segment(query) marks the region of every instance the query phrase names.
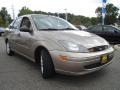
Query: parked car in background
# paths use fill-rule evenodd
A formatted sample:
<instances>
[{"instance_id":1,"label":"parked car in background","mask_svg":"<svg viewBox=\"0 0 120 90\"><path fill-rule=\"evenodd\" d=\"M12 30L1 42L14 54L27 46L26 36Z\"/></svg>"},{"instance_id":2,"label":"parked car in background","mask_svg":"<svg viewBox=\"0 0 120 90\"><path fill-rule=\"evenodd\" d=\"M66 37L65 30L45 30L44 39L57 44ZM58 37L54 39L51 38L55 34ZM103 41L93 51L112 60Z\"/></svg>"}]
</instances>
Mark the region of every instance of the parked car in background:
<instances>
[{"instance_id":1,"label":"parked car in background","mask_svg":"<svg viewBox=\"0 0 120 90\"><path fill-rule=\"evenodd\" d=\"M76 25L74 26L80 30L83 30L88 28L83 25Z\"/></svg>"},{"instance_id":2,"label":"parked car in background","mask_svg":"<svg viewBox=\"0 0 120 90\"><path fill-rule=\"evenodd\" d=\"M57 17L48 15L30 14L31 15L27 15L16 18L10 25L9 27L9 31L5 31L8 32L6 36L5 35L6 51L8 55L13 55L15 51L16 52L21 55L24 56L40 65L41 69L41 73L43 77L43 78L47 78L53 76L55 72L56 72L69 75L78 75L90 73L101 69L105 67L111 63L113 56L114 49L113 51L113 49L106 40L96 35L83 31L81 31L65 20Z\"/></svg>"},{"instance_id":3,"label":"parked car in background","mask_svg":"<svg viewBox=\"0 0 120 90\"><path fill-rule=\"evenodd\" d=\"M96 34L102 37L107 40L110 44L120 44L120 29L114 26L110 25L98 25L94 26L88 27L88 29L84 30L95 34Z\"/></svg>"},{"instance_id":4,"label":"parked car in background","mask_svg":"<svg viewBox=\"0 0 120 90\"><path fill-rule=\"evenodd\" d=\"M5 29L1 27L0 28L0 36L2 36L3 32L4 34Z\"/></svg>"}]
</instances>

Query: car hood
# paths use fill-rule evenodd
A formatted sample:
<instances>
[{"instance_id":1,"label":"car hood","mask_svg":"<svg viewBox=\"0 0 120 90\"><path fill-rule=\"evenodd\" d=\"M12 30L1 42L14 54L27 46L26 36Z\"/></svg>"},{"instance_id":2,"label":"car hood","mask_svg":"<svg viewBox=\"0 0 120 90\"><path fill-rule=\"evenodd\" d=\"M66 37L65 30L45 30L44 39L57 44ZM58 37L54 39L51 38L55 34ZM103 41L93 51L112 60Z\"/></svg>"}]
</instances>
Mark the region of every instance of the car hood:
<instances>
[{"instance_id":1,"label":"car hood","mask_svg":"<svg viewBox=\"0 0 120 90\"><path fill-rule=\"evenodd\" d=\"M62 41L70 41L74 43L80 44L88 48L99 46L104 45L109 45L107 41L104 39L94 34L87 32L83 31L79 31L75 30L77 31L44 31L43 36L49 39L55 40L56 42L64 40Z\"/></svg>"}]
</instances>

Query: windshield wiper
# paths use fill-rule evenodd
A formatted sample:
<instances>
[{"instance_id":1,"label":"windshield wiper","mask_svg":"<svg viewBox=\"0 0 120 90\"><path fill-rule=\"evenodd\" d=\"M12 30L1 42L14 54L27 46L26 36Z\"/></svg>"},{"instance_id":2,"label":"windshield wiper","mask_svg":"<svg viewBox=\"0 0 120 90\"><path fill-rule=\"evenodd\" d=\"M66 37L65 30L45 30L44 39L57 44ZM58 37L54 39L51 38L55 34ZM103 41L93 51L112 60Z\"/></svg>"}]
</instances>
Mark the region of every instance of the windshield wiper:
<instances>
[{"instance_id":1,"label":"windshield wiper","mask_svg":"<svg viewBox=\"0 0 120 90\"><path fill-rule=\"evenodd\" d=\"M76 30L73 28L62 28L59 30Z\"/></svg>"},{"instance_id":2,"label":"windshield wiper","mask_svg":"<svg viewBox=\"0 0 120 90\"><path fill-rule=\"evenodd\" d=\"M56 31L63 30L76 30L72 28L44 28L42 29L38 29L41 30L45 30L49 31L56 30Z\"/></svg>"},{"instance_id":3,"label":"windshield wiper","mask_svg":"<svg viewBox=\"0 0 120 90\"><path fill-rule=\"evenodd\" d=\"M41 30L49 30L47 31L52 30L58 30L60 29L52 28L44 28L42 29L38 29Z\"/></svg>"}]
</instances>

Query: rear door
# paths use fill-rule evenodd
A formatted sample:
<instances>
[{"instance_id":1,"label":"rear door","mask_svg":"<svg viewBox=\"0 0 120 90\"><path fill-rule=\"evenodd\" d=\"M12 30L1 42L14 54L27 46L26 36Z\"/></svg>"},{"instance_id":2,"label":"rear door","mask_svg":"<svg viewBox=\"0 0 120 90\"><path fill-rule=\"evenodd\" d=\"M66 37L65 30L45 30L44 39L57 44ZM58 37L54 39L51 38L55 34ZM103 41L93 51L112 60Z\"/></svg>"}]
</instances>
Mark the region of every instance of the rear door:
<instances>
[{"instance_id":1,"label":"rear door","mask_svg":"<svg viewBox=\"0 0 120 90\"><path fill-rule=\"evenodd\" d=\"M20 38L17 37L17 34L18 36L20 31L19 30L20 24L22 17L18 17L20 18L16 18L16 20L15 20L10 24L8 33L10 33L8 37L9 37L10 46L16 51L18 48L18 43Z\"/></svg>"}]
</instances>

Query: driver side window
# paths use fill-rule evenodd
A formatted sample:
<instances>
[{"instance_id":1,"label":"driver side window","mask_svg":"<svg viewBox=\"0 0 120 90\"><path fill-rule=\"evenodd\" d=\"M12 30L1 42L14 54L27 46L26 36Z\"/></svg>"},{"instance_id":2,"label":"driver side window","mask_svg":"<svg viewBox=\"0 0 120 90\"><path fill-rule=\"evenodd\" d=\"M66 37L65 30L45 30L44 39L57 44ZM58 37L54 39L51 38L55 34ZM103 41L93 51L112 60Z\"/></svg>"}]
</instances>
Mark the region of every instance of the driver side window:
<instances>
[{"instance_id":1,"label":"driver side window","mask_svg":"<svg viewBox=\"0 0 120 90\"><path fill-rule=\"evenodd\" d=\"M23 27L24 26L28 28L29 29L31 29L31 23L29 19L30 18L24 17L22 20L20 27Z\"/></svg>"}]
</instances>

